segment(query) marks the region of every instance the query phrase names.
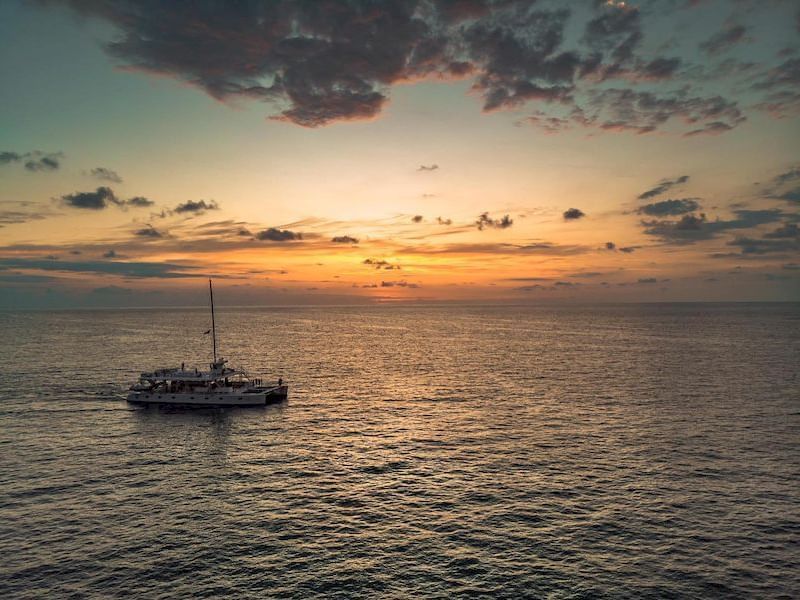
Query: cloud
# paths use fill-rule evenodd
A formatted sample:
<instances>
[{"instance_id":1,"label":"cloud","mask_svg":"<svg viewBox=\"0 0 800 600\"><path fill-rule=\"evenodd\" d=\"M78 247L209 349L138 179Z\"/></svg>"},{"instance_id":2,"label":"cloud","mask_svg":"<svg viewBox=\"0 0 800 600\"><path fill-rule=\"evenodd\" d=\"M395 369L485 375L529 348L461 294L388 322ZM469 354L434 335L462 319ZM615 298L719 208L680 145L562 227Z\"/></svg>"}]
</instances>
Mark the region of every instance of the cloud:
<instances>
[{"instance_id":1,"label":"cloud","mask_svg":"<svg viewBox=\"0 0 800 600\"><path fill-rule=\"evenodd\" d=\"M757 81L751 86L751 90L763 94L762 101L754 105L755 108L766 111L774 118L783 118L800 114L800 76L800 58L790 58L779 65L770 69Z\"/></svg>"},{"instance_id":2,"label":"cloud","mask_svg":"<svg viewBox=\"0 0 800 600\"><path fill-rule=\"evenodd\" d=\"M302 233L270 227L255 234L255 238L261 241L282 242L300 240L302 239Z\"/></svg>"},{"instance_id":3,"label":"cloud","mask_svg":"<svg viewBox=\"0 0 800 600\"><path fill-rule=\"evenodd\" d=\"M700 49L711 55L718 54L730 48L744 40L747 29L744 25L730 23L713 35L707 40L699 45Z\"/></svg>"},{"instance_id":4,"label":"cloud","mask_svg":"<svg viewBox=\"0 0 800 600\"><path fill-rule=\"evenodd\" d=\"M208 202L201 200L197 201L189 200L180 204L179 204L174 208L174 212L179 214L186 213L200 213L209 210L218 210L219 208L218 204L213 200Z\"/></svg>"},{"instance_id":5,"label":"cloud","mask_svg":"<svg viewBox=\"0 0 800 600\"><path fill-rule=\"evenodd\" d=\"M95 210L100 210L109 206L109 204L118 204L119 201L112 190L108 187L99 187L93 192L76 192L72 194L67 194L61 197L61 201L66 205L75 208Z\"/></svg>"},{"instance_id":6,"label":"cloud","mask_svg":"<svg viewBox=\"0 0 800 600\"><path fill-rule=\"evenodd\" d=\"M642 193L637 196L637 199L642 200L646 200L660 195L672 188L688 181L690 176L686 175L683 175L674 179L664 179L655 186Z\"/></svg>"},{"instance_id":7,"label":"cloud","mask_svg":"<svg viewBox=\"0 0 800 600\"><path fill-rule=\"evenodd\" d=\"M391 270L401 270L401 265L393 264L383 259L378 259L368 258L363 261L363 264L371 266L376 269Z\"/></svg>"},{"instance_id":8,"label":"cloud","mask_svg":"<svg viewBox=\"0 0 800 600\"><path fill-rule=\"evenodd\" d=\"M406 282L404 279L400 281L381 281L380 287L399 287L418 288L419 284Z\"/></svg>"},{"instance_id":9,"label":"cloud","mask_svg":"<svg viewBox=\"0 0 800 600\"><path fill-rule=\"evenodd\" d=\"M800 166L793 166L786 171L779 174L772 178L765 188L764 193L770 198L782 200L793 203L800 203L800 186L794 184L800 180Z\"/></svg>"},{"instance_id":10,"label":"cloud","mask_svg":"<svg viewBox=\"0 0 800 600\"><path fill-rule=\"evenodd\" d=\"M513 278L505 278L505 281L526 282L545 282L552 281L552 278L546 277L517 277Z\"/></svg>"},{"instance_id":11,"label":"cloud","mask_svg":"<svg viewBox=\"0 0 800 600\"><path fill-rule=\"evenodd\" d=\"M640 207L636 212L652 216L674 216L692 212L699 210L700 206L696 198L685 198L681 199L670 199L649 204Z\"/></svg>"},{"instance_id":12,"label":"cloud","mask_svg":"<svg viewBox=\"0 0 800 600\"><path fill-rule=\"evenodd\" d=\"M447 226L452 225L452 220L448 218L437 217L436 221L437 221L438 224Z\"/></svg>"},{"instance_id":13,"label":"cloud","mask_svg":"<svg viewBox=\"0 0 800 600\"><path fill-rule=\"evenodd\" d=\"M50 283L57 282L59 278L50 276L12 272L7 273L0 269L0 283L15 284L27 284Z\"/></svg>"},{"instance_id":14,"label":"cloud","mask_svg":"<svg viewBox=\"0 0 800 600\"><path fill-rule=\"evenodd\" d=\"M773 178L773 183L776 185L783 185L783 184L800 180L800 166L793 166L789 170L779 174Z\"/></svg>"},{"instance_id":15,"label":"cloud","mask_svg":"<svg viewBox=\"0 0 800 600\"><path fill-rule=\"evenodd\" d=\"M568 276L575 278L595 278L609 274L608 273L601 272L587 271L585 272L580 272L571 274Z\"/></svg>"},{"instance_id":16,"label":"cloud","mask_svg":"<svg viewBox=\"0 0 800 600\"><path fill-rule=\"evenodd\" d=\"M151 225L147 225L146 227L136 230L134 233L135 236L146 238L161 238L164 234L156 229Z\"/></svg>"},{"instance_id":17,"label":"cloud","mask_svg":"<svg viewBox=\"0 0 800 600\"><path fill-rule=\"evenodd\" d=\"M4 151L0 153L0 166L12 163L21 162L26 170L33 172L52 171L59 169L60 165L60 160L63 156L62 152L49 153L37 151L22 153Z\"/></svg>"},{"instance_id":18,"label":"cloud","mask_svg":"<svg viewBox=\"0 0 800 600\"><path fill-rule=\"evenodd\" d=\"M143 197L138 196L130 198L123 203L128 206L139 207L148 207L154 205L154 201Z\"/></svg>"},{"instance_id":19,"label":"cloud","mask_svg":"<svg viewBox=\"0 0 800 600\"><path fill-rule=\"evenodd\" d=\"M429 172L434 171L439 169L439 168L438 164L432 164L430 165L420 165L417 170L418 171Z\"/></svg>"},{"instance_id":20,"label":"cloud","mask_svg":"<svg viewBox=\"0 0 800 600\"><path fill-rule=\"evenodd\" d=\"M336 236L331 239L331 242L335 243L346 244L359 244L359 239L346 235L341 236Z\"/></svg>"},{"instance_id":21,"label":"cloud","mask_svg":"<svg viewBox=\"0 0 800 600\"><path fill-rule=\"evenodd\" d=\"M41 220L53 214L47 209L26 201L0 201L0 228L5 226L23 223L35 220Z\"/></svg>"},{"instance_id":22,"label":"cloud","mask_svg":"<svg viewBox=\"0 0 800 600\"><path fill-rule=\"evenodd\" d=\"M637 284L653 284L657 283L657 279L655 278L640 278L637 280Z\"/></svg>"},{"instance_id":23,"label":"cloud","mask_svg":"<svg viewBox=\"0 0 800 600\"><path fill-rule=\"evenodd\" d=\"M105 258L117 258L117 254L115 250L111 249L110 249L102 255L104 259Z\"/></svg>"},{"instance_id":24,"label":"cloud","mask_svg":"<svg viewBox=\"0 0 800 600\"><path fill-rule=\"evenodd\" d=\"M575 208L570 208L563 213L563 218L565 221L572 220L577 220L585 216L585 213L579 209Z\"/></svg>"},{"instance_id":25,"label":"cloud","mask_svg":"<svg viewBox=\"0 0 800 600\"><path fill-rule=\"evenodd\" d=\"M112 205L123 208L132 207L143 207L152 206L155 202L143 197L135 197L125 200L118 198L111 188L105 186L101 186L90 192L77 192L61 196L59 200L64 205L74 208L94 210L102 210Z\"/></svg>"},{"instance_id":26,"label":"cloud","mask_svg":"<svg viewBox=\"0 0 800 600\"><path fill-rule=\"evenodd\" d=\"M744 237L739 237L727 243L729 245L739 247L743 255L756 255L773 254L800 251L800 242L797 238L775 239L771 239Z\"/></svg>"},{"instance_id":27,"label":"cloud","mask_svg":"<svg viewBox=\"0 0 800 600\"><path fill-rule=\"evenodd\" d=\"M796 238L800 237L800 229L796 223L785 223L777 229L765 234L764 237L776 239L785 238Z\"/></svg>"},{"instance_id":28,"label":"cloud","mask_svg":"<svg viewBox=\"0 0 800 600\"><path fill-rule=\"evenodd\" d=\"M0 269L14 268L20 269L82 273L87 272L141 278L174 278L195 277L199 275L196 271L197 267L170 263L156 262L72 261L24 258L0 258Z\"/></svg>"},{"instance_id":29,"label":"cloud","mask_svg":"<svg viewBox=\"0 0 800 600\"><path fill-rule=\"evenodd\" d=\"M102 167L98 167L91 169L90 174L93 177L100 180L107 181L115 183L122 183L122 178L113 170Z\"/></svg>"},{"instance_id":30,"label":"cloud","mask_svg":"<svg viewBox=\"0 0 800 600\"><path fill-rule=\"evenodd\" d=\"M411 221L415 223L419 223L423 221L423 216L421 215L416 215L412 217Z\"/></svg>"},{"instance_id":31,"label":"cloud","mask_svg":"<svg viewBox=\"0 0 800 600\"><path fill-rule=\"evenodd\" d=\"M647 134L662 130L673 124L687 125L692 128L685 132L683 136L694 136L702 134L716 134L732 129L747 119L737 104L719 95L712 96L690 95L691 87L685 86L679 89L667 91L663 93L626 88L593 88L586 91L587 100L581 106L575 105L565 116L550 115L536 110L533 115L521 121L543 128L547 133L555 133L577 126L609 132L631 132L637 134Z\"/></svg>"},{"instance_id":32,"label":"cloud","mask_svg":"<svg viewBox=\"0 0 800 600\"><path fill-rule=\"evenodd\" d=\"M754 210L739 209L734 211L735 218L727 220L721 219L709 221L705 214L683 214L679 220L654 220L641 222L645 234L657 237L666 243L675 244L691 244L698 241L711 239L726 231L741 229L748 229L760 225L777 222L785 215L780 209Z\"/></svg>"},{"instance_id":33,"label":"cloud","mask_svg":"<svg viewBox=\"0 0 800 600\"><path fill-rule=\"evenodd\" d=\"M703 84L685 77L677 91L607 90L606 81L668 83L681 76L682 59L653 52L659 45L646 43L647 27L653 27L653 37L660 37L660 19L643 19L656 3L648 3L640 9L621 2L596 2L592 8L573 7L572 3L486 2L479 0L432 0L423 3L392 0L385 2L271 2L201 3L188 10L180 3L139 4L122 1L51 0L43 5L66 4L83 16L101 19L115 27L117 34L105 49L125 69L171 77L191 85L222 102L259 101L274 107L271 118L305 127L321 127L332 123L377 118L387 104L392 86L424 80L473 78L472 91L482 98L484 112L513 109L532 103L549 111L567 111L568 117L550 114L539 122L568 124L644 133L658 129L671 120L686 120L694 131L718 132L744 120L735 104L695 91ZM715 45L730 43L735 31Z\"/></svg>"},{"instance_id":34,"label":"cloud","mask_svg":"<svg viewBox=\"0 0 800 600\"><path fill-rule=\"evenodd\" d=\"M617 251L628 254L633 253L638 247L634 246L626 247L618 247L616 243L612 242L606 242L603 247L605 250L615 252Z\"/></svg>"},{"instance_id":35,"label":"cloud","mask_svg":"<svg viewBox=\"0 0 800 600\"><path fill-rule=\"evenodd\" d=\"M0 154L0 165L4 165L21 160L22 157L23 156L15 152L3 151Z\"/></svg>"},{"instance_id":36,"label":"cloud","mask_svg":"<svg viewBox=\"0 0 800 600\"><path fill-rule=\"evenodd\" d=\"M513 224L513 220L508 215L504 215L501 219L496 219L489 217L488 212L483 212L474 223L480 231L488 228L505 229L511 227Z\"/></svg>"},{"instance_id":37,"label":"cloud","mask_svg":"<svg viewBox=\"0 0 800 600\"><path fill-rule=\"evenodd\" d=\"M527 243L516 244L506 243L458 243L430 246L412 246L400 248L398 252L403 254L412 255L488 255L507 256L530 255L555 256L573 256L587 253L594 250L590 246L559 244L542 241L534 241Z\"/></svg>"}]
</instances>

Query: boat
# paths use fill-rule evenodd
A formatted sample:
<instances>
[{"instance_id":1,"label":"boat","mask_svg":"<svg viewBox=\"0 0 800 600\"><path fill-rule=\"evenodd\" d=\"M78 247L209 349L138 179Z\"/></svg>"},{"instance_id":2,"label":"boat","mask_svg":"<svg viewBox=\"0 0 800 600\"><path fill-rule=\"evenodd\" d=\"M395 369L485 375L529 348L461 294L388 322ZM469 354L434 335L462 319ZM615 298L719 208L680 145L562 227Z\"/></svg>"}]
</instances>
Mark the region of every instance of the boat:
<instances>
[{"instance_id":1,"label":"boat","mask_svg":"<svg viewBox=\"0 0 800 600\"><path fill-rule=\"evenodd\" d=\"M211 310L211 329L205 333L210 333L212 338L213 360L205 371L186 367L185 362L174 368L163 368L141 373L139 380L130 387L127 399L129 403L151 405L206 406L222 407L231 406L261 406L286 400L288 396L288 385L280 378L275 382L269 383L259 377L251 377L244 369L230 368L226 359L217 356L217 345L212 282L209 278L209 290Z\"/></svg>"}]
</instances>

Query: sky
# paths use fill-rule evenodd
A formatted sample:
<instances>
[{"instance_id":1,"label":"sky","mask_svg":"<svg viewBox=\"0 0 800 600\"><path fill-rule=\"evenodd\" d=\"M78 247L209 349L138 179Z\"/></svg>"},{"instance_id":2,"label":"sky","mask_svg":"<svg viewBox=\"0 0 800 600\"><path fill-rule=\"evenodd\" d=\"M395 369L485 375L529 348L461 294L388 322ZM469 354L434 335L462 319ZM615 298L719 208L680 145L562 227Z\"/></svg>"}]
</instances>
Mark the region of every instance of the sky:
<instances>
[{"instance_id":1,"label":"sky","mask_svg":"<svg viewBox=\"0 0 800 600\"><path fill-rule=\"evenodd\" d=\"M527 1L502 0L209 2L195 3L107 0L5 0L0 12L0 309L185 305L204 304L206 279L212 277L221 302L233 305L369 304L415 302L537 303L565 302L798 301L800 295L800 10L795 2L776 0Z\"/></svg>"}]
</instances>

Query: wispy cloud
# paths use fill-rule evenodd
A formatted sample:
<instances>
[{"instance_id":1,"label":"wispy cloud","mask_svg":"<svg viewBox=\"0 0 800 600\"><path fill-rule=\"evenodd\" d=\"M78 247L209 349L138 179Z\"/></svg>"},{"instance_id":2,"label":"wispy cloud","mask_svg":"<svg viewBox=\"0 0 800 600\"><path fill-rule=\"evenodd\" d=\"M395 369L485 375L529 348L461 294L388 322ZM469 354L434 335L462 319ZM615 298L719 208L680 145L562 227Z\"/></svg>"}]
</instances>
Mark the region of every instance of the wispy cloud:
<instances>
[{"instance_id":1,"label":"wispy cloud","mask_svg":"<svg viewBox=\"0 0 800 600\"><path fill-rule=\"evenodd\" d=\"M108 181L114 183L122 183L122 179L120 175L114 170L103 167L97 167L92 169L89 174L96 179L104 181Z\"/></svg>"},{"instance_id":2,"label":"wispy cloud","mask_svg":"<svg viewBox=\"0 0 800 600\"><path fill-rule=\"evenodd\" d=\"M87 272L138 278L145 278L150 277L167 279L200 276L196 267L178 264L157 262L125 262L103 261L71 261L23 258L0 258L0 268L9 268L64 272L69 273L83 273Z\"/></svg>"},{"instance_id":3,"label":"wispy cloud","mask_svg":"<svg viewBox=\"0 0 800 600\"><path fill-rule=\"evenodd\" d=\"M673 179L663 179L655 186L638 195L638 200L647 200L653 198L662 194L674 187L675 187L687 182L689 179L689 175L683 175Z\"/></svg>"}]
</instances>

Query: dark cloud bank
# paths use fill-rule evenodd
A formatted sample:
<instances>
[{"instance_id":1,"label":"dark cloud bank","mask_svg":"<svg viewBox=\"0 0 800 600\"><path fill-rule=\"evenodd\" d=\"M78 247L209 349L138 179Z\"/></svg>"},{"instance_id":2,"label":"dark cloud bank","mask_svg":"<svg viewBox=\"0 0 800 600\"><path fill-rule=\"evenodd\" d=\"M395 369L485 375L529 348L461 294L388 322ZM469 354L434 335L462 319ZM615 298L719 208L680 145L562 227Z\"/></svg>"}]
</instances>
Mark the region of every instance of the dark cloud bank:
<instances>
[{"instance_id":1,"label":"dark cloud bank","mask_svg":"<svg viewBox=\"0 0 800 600\"><path fill-rule=\"evenodd\" d=\"M721 133L735 127L746 118L737 102L703 89L702 81L683 75L690 70L677 55L647 52L649 31L663 16L653 2L639 7L619 2L555 3L469 0L308 2L286 0L194 3L115 0L39 0L42 5L66 4L82 15L100 18L112 24L117 32L105 50L124 67L174 77L199 88L218 100L249 99L266 102L278 108L272 118L307 127L323 126L333 122L374 118L385 108L392 85L427 78L448 79L470 77L485 111L517 108L532 102L549 112L533 111L527 122L553 130L579 126L647 133L674 123L688 135ZM765 110L777 111L796 101L791 59L780 65L760 65L760 85L753 91L762 95ZM688 45L718 55L744 39L744 27L720 23L720 31L707 40L692 40ZM697 3L685 2L674 6L677 11L692 10ZM646 82L647 90L635 87Z\"/></svg>"}]
</instances>

